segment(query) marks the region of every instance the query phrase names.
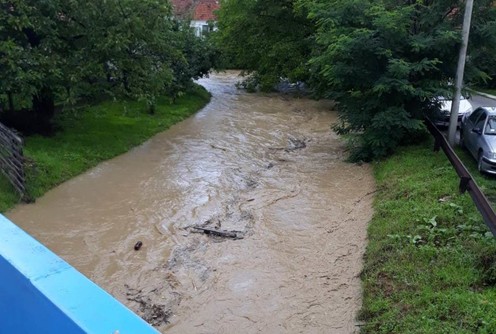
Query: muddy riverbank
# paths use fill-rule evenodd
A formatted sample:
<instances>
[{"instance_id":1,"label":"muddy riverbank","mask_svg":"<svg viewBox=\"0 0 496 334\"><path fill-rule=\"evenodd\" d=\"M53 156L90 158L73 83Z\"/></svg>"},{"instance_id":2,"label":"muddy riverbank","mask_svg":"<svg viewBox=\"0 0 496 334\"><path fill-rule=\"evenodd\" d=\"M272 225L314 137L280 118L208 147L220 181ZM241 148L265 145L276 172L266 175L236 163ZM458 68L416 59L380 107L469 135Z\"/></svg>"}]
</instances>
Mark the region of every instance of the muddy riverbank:
<instances>
[{"instance_id":1,"label":"muddy riverbank","mask_svg":"<svg viewBox=\"0 0 496 334\"><path fill-rule=\"evenodd\" d=\"M213 95L211 103L197 114L128 153L104 163L48 193L34 204L19 206L6 215L164 333L353 333L357 329L354 319L361 302L359 273L366 240L366 226L371 217L371 204L374 185L370 167L345 163L344 145L329 127L336 117L329 102L293 98L283 95L246 94L233 86L238 79L234 73L216 75L200 81ZM229 233L223 236L204 233L196 227ZM133 247L140 240L143 246L136 252Z\"/></svg>"}]
</instances>

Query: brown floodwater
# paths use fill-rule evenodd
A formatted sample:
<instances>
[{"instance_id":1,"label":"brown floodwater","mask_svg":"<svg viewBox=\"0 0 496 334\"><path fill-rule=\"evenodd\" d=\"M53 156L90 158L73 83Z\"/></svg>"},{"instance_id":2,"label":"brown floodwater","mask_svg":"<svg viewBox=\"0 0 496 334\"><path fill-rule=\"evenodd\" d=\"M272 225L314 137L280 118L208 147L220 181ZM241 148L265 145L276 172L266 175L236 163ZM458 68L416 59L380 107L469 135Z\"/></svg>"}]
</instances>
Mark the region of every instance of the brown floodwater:
<instances>
[{"instance_id":1,"label":"brown floodwater","mask_svg":"<svg viewBox=\"0 0 496 334\"><path fill-rule=\"evenodd\" d=\"M354 333L358 331L355 318L361 304L360 274L366 241L366 228L372 212L371 205L374 184L370 166L345 163L345 146L329 126L337 119L329 101L317 101L280 94L248 94L234 87L239 78L233 71L198 81L212 93L212 101L200 112L125 154L105 162L49 192L34 204L16 206L7 216L164 333ZM226 237L203 234L193 226L232 232ZM143 245L139 251L133 249L139 240Z\"/></svg>"}]
</instances>

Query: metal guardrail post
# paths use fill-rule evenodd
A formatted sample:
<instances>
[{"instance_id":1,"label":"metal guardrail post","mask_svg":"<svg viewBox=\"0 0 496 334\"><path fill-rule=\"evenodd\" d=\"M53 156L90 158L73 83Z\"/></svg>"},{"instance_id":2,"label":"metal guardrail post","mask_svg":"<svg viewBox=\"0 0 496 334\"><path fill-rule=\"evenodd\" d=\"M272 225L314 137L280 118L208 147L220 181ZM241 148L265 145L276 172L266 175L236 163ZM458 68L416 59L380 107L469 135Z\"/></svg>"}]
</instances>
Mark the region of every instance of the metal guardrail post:
<instances>
[{"instance_id":1,"label":"metal guardrail post","mask_svg":"<svg viewBox=\"0 0 496 334\"><path fill-rule=\"evenodd\" d=\"M433 151L435 152L439 152L440 148L441 148L441 144L438 138L434 136L435 140L434 147Z\"/></svg>"},{"instance_id":2,"label":"metal guardrail post","mask_svg":"<svg viewBox=\"0 0 496 334\"><path fill-rule=\"evenodd\" d=\"M469 183L471 179L467 177L462 177L460 178L460 182L459 189L461 194L463 194L468 190L469 184Z\"/></svg>"}]
</instances>

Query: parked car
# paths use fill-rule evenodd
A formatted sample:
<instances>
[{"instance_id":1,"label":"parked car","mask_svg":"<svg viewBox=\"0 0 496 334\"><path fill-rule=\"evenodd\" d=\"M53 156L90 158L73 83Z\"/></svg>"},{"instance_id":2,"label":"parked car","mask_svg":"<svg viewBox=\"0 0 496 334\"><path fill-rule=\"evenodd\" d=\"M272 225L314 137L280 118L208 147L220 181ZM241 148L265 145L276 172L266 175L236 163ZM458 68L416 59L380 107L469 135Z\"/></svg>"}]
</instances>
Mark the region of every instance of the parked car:
<instances>
[{"instance_id":1,"label":"parked car","mask_svg":"<svg viewBox=\"0 0 496 334\"><path fill-rule=\"evenodd\" d=\"M477 161L478 171L492 174L496 174L496 107L479 107L469 114L464 115L461 122L460 135L460 145L466 148Z\"/></svg>"},{"instance_id":2,"label":"parked car","mask_svg":"<svg viewBox=\"0 0 496 334\"><path fill-rule=\"evenodd\" d=\"M441 102L441 107L438 113L435 115L433 120L435 125L442 127L446 127L449 126L450 116L451 114L452 100L448 98L444 97L438 97L437 101ZM463 116L473 111L473 107L469 99L464 96L461 96L460 101L458 116L458 122L460 122Z\"/></svg>"}]
</instances>

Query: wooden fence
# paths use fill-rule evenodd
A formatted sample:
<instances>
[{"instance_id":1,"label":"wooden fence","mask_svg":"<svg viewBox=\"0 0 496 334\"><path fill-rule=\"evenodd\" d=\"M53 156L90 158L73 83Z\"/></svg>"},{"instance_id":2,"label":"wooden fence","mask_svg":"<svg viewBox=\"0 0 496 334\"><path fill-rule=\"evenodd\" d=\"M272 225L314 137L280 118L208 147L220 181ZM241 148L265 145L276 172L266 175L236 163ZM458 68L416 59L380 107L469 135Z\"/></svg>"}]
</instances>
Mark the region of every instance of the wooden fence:
<instances>
[{"instance_id":1,"label":"wooden fence","mask_svg":"<svg viewBox=\"0 0 496 334\"><path fill-rule=\"evenodd\" d=\"M0 123L0 170L8 179L20 194L23 199L26 195L25 182L23 149L23 142L22 138L9 128Z\"/></svg>"}]
</instances>

